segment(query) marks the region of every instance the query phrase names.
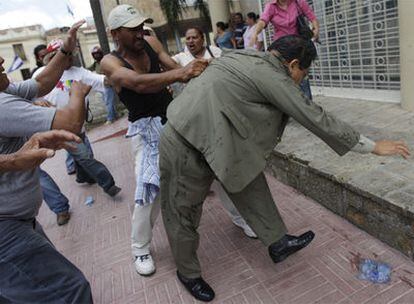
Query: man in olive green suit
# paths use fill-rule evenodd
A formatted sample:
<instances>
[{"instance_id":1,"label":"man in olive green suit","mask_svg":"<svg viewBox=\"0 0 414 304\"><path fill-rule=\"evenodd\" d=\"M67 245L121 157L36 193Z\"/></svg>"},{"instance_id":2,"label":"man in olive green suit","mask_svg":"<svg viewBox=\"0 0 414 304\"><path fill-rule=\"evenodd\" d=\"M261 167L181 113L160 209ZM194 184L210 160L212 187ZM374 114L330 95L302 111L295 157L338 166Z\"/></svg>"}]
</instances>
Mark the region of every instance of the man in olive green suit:
<instances>
[{"instance_id":1,"label":"man in olive green suit","mask_svg":"<svg viewBox=\"0 0 414 304\"><path fill-rule=\"evenodd\" d=\"M201 277L201 271L196 252L198 247L199 237L197 232L202 210L202 205L212 182L217 177L241 214L263 243L269 247L269 254L274 262L281 262L289 255L305 247L312 241L314 234L310 231L298 237L285 234L287 230L272 198L263 173L266 163L266 157L280 140L289 117L293 118L323 140L341 156L351 150L362 153L374 153L382 155L398 154L408 156L408 149L403 142L382 141L376 143L361 135L349 126L325 112L322 108L306 99L298 85L306 74L311 63L317 57L314 45L297 36L286 36L273 43L267 53L236 51L214 60L200 76L190 82L182 93L169 107L167 112L168 122L164 129L159 146L161 181L160 190L163 220L178 270L176 275L193 296L200 300L209 301L214 298L214 291Z\"/></svg>"}]
</instances>

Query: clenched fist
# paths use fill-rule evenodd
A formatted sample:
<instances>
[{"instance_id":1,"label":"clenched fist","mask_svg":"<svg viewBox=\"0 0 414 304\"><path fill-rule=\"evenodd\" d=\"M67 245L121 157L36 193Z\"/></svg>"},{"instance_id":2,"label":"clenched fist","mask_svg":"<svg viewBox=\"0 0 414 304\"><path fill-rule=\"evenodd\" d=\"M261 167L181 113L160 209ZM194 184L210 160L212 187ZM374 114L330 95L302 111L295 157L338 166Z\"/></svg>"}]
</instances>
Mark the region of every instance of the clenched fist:
<instances>
[{"instance_id":1,"label":"clenched fist","mask_svg":"<svg viewBox=\"0 0 414 304\"><path fill-rule=\"evenodd\" d=\"M209 63L209 61L205 59L195 59L187 65L181 69L183 74L181 81L183 82L187 82L191 79L200 75L207 67Z\"/></svg>"}]
</instances>

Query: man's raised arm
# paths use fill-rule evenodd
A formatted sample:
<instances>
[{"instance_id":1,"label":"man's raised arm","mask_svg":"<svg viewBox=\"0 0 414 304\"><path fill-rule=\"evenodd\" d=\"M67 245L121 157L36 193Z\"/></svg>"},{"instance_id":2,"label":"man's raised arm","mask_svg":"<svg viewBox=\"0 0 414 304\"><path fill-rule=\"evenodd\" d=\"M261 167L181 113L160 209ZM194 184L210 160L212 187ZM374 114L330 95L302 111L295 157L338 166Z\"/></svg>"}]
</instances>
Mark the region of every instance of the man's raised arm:
<instances>
[{"instance_id":1,"label":"man's raised arm","mask_svg":"<svg viewBox=\"0 0 414 304\"><path fill-rule=\"evenodd\" d=\"M70 29L61 49L53 58L41 73L35 78L38 84L38 96L43 96L49 93L55 86L58 81L62 75L64 71L66 64L76 47L76 36L78 29L86 22L83 20L75 23Z\"/></svg>"}]
</instances>

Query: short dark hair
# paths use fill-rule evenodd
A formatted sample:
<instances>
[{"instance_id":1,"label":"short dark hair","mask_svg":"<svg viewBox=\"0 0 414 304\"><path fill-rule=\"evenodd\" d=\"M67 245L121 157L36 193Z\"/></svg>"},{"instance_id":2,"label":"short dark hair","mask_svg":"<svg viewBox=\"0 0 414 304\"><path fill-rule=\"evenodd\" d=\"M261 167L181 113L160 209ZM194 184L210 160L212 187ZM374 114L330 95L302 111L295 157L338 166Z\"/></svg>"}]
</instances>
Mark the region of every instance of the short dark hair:
<instances>
[{"instance_id":1,"label":"short dark hair","mask_svg":"<svg viewBox=\"0 0 414 304\"><path fill-rule=\"evenodd\" d=\"M248 18L252 19L256 22L259 18L260 16L253 12L249 12L247 15Z\"/></svg>"},{"instance_id":2,"label":"short dark hair","mask_svg":"<svg viewBox=\"0 0 414 304\"><path fill-rule=\"evenodd\" d=\"M239 16L243 21L243 17L242 13L238 12L233 15L235 16Z\"/></svg>"},{"instance_id":3,"label":"short dark hair","mask_svg":"<svg viewBox=\"0 0 414 304\"><path fill-rule=\"evenodd\" d=\"M33 53L34 51L34 55L37 59L38 56L38 53L42 50L47 48L48 47L44 44L40 44L35 47Z\"/></svg>"},{"instance_id":4,"label":"short dark hair","mask_svg":"<svg viewBox=\"0 0 414 304\"><path fill-rule=\"evenodd\" d=\"M194 31L198 32L199 35L202 36L203 40L204 38L204 34L201 28L197 26L192 26L194 27L191 27L187 29L185 34L190 30L196 30Z\"/></svg>"},{"instance_id":5,"label":"short dark hair","mask_svg":"<svg viewBox=\"0 0 414 304\"><path fill-rule=\"evenodd\" d=\"M311 63L315 60L317 56L317 52L315 47L312 41L303 38L297 35L288 35L282 37L275 41L268 47L268 51L276 50L286 61L290 62L295 59L299 60L299 65L301 69L306 69L310 67Z\"/></svg>"},{"instance_id":6,"label":"short dark hair","mask_svg":"<svg viewBox=\"0 0 414 304\"><path fill-rule=\"evenodd\" d=\"M228 28L228 24L223 23L225 22L220 21L216 23L216 25L217 27L222 29L223 31L227 29Z\"/></svg>"}]
</instances>

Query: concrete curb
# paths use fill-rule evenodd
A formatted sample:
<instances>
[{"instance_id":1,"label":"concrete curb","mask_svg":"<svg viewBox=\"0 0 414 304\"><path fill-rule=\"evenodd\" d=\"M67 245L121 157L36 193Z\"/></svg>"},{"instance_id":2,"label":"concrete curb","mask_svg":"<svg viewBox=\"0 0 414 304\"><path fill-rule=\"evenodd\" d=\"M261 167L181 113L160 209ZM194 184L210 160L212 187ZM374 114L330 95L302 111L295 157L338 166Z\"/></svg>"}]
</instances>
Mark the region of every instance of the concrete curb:
<instances>
[{"instance_id":1,"label":"concrete curb","mask_svg":"<svg viewBox=\"0 0 414 304\"><path fill-rule=\"evenodd\" d=\"M408 256L409 258L414 259L414 213L407 208L403 208L384 198L364 190L342 180L334 175L319 170L311 166L309 162L298 158L290 154L285 154L278 151L274 151L268 161L268 166L267 170L276 178L282 182L296 189L362 229Z\"/></svg>"}]
</instances>

